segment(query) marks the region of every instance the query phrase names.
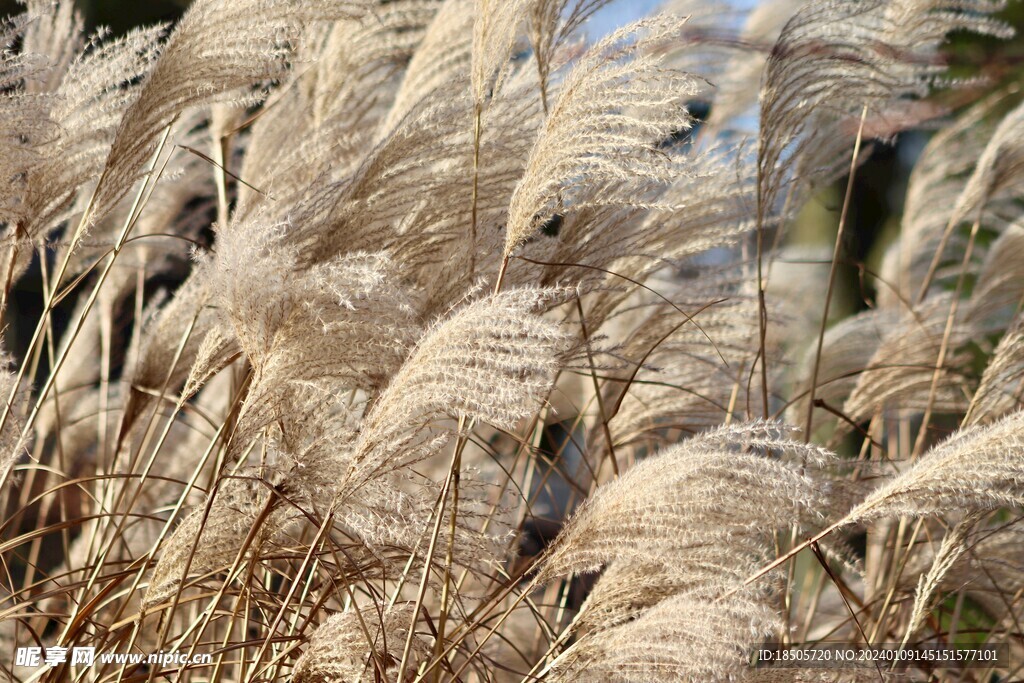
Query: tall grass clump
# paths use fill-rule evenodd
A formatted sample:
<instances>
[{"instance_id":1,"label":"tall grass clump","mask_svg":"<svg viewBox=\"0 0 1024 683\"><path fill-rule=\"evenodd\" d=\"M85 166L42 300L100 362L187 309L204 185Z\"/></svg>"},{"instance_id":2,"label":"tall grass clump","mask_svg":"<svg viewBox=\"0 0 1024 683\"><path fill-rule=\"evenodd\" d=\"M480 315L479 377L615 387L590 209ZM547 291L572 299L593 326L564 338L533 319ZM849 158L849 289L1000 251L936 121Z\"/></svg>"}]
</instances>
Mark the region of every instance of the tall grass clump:
<instances>
[{"instance_id":1,"label":"tall grass clump","mask_svg":"<svg viewBox=\"0 0 1024 683\"><path fill-rule=\"evenodd\" d=\"M765 0L753 9L707 0L670 0L654 15L593 38L587 24L610 0L195 0L179 22L114 37L88 33L71 0L30 0L0 27L0 261L7 342L0 375L0 672L13 681L395 682L486 681L686 681L1019 680L1024 662L1024 405L1024 105L1018 92L946 68L951 34L1010 38L999 0ZM913 130L931 133L910 177L898 232L864 278L878 294L853 314L838 304L857 176L872 149ZM755 661L763 644L1000 645L1003 656L986 667L961 669L933 661L842 670L776 669ZM834 245L812 273L792 263L823 188L842 186Z\"/></svg>"}]
</instances>

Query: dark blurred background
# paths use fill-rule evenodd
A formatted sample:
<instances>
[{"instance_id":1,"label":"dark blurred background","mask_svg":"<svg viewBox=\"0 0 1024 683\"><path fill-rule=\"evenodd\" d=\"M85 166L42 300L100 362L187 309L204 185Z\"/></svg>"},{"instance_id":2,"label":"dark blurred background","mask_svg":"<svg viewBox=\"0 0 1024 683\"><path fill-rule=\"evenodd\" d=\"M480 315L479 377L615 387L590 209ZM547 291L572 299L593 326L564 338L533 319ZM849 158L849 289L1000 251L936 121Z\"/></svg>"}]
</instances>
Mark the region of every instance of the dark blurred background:
<instances>
[{"instance_id":1,"label":"dark blurred background","mask_svg":"<svg viewBox=\"0 0 1024 683\"><path fill-rule=\"evenodd\" d=\"M100 25L108 27L118 34L122 33L136 26L176 20L191 0L78 0L76 3L85 17L90 30ZM0 11L4 16L21 11L19 4L13 0L0 0Z\"/></svg>"}]
</instances>

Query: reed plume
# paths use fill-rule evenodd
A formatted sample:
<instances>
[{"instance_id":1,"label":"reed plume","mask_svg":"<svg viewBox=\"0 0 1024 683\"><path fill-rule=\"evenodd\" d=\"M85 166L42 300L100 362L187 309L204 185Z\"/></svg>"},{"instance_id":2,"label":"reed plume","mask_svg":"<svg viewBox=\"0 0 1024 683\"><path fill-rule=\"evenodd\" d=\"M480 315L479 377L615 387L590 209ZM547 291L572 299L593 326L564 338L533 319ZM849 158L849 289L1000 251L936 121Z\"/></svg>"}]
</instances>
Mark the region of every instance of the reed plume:
<instances>
[{"instance_id":1,"label":"reed plume","mask_svg":"<svg viewBox=\"0 0 1024 683\"><path fill-rule=\"evenodd\" d=\"M1019 655L1024 412L1020 410L1024 238L1020 94L991 88L969 63L947 70L951 34L1009 38L1001 3L981 0L771 0L751 9L726 1L671 0L654 15L594 36L608 0L194 0L178 21L125 33L88 32L72 1L26 0L24 11L0 24L0 209L6 354L0 357L0 512L0 667L11 680L242 682L839 681L877 680L885 671L774 668L752 660L765 643L1005 645ZM910 134L931 134L908 181L903 214L876 244L880 266L846 251L861 197L856 180L871 149ZM961 673L914 659L895 667L909 680L961 680ZM842 227L830 260L805 236L822 230L832 208ZM856 298L841 286L840 268L851 261L861 276ZM1013 663L997 660L979 677L1009 682ZM849 174L841 205L818 190ZM97 656L90 666L75 657L85 647ZM148 655L178 652L173 664Z\"/></svg>"}]
</instances>

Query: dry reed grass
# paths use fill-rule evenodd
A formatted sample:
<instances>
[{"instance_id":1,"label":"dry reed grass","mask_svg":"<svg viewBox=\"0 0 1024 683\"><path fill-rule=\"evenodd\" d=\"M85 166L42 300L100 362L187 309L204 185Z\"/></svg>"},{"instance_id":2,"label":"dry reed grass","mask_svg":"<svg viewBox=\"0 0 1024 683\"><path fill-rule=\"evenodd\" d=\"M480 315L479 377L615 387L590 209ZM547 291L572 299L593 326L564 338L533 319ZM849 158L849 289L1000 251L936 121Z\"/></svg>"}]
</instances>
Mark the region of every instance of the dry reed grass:
<instances>
[{"instance_id":1,"label":"dry reed grass","mask_svg":"<svg viewBox=\"0 0 1024 683\"><path fill-rule=\"evenodd\" d=\"M1020 677L1024 582L1019 511L1024 507L1023 314L1024 107L1015 91L986 95L976 83L944 80L943 42L955 30L1009 37L990 0L769 0L747 15L726 3L671 0L661 13L589 42L584 27L608 0L196 0L180 22L119 37L87 36L70 0L27 0L24 13L0 25L0 196L5 282L0 308L13 316L12 289L35 262L43 272L43 307L27 350L2 359L0 672L17 681L650 681L844 681L885 679L886 672L753 669L750 654L764 641L1006 643L1018 659L963 673L918 663L910 680L1010 681ZM821 186L858 172L867 145L924 125L937 130L911 177L901 231L878 274L875 307L834 324L829 312L852 194L848 190L826 281L787 281L787 229ZM21 665L17 647L210 654L210 662ZM956 89L977 105L946 112L937 91ZM153 281L184 269L188 278L171 292L154 291ZM711 104L706 123L690 113L695 101Z\"/></svg>"}]
</instances>

